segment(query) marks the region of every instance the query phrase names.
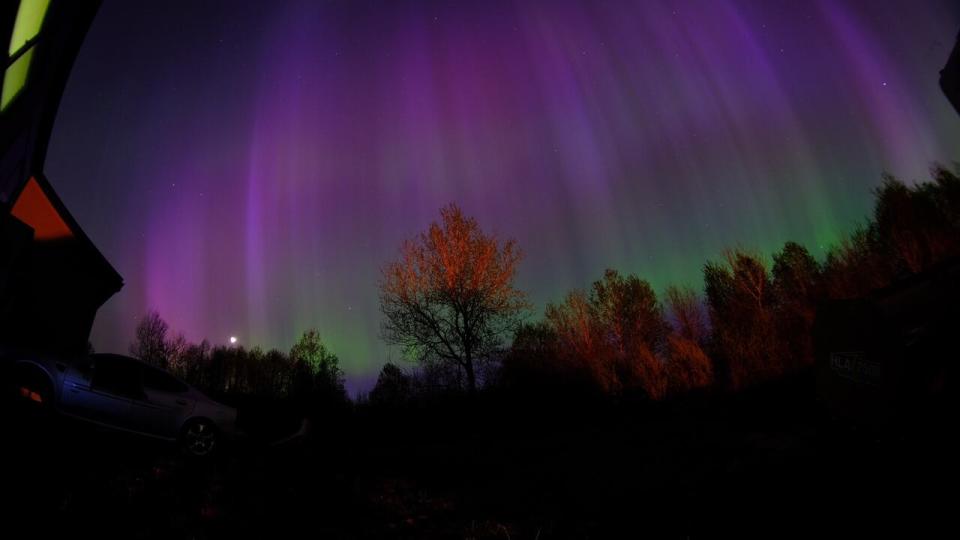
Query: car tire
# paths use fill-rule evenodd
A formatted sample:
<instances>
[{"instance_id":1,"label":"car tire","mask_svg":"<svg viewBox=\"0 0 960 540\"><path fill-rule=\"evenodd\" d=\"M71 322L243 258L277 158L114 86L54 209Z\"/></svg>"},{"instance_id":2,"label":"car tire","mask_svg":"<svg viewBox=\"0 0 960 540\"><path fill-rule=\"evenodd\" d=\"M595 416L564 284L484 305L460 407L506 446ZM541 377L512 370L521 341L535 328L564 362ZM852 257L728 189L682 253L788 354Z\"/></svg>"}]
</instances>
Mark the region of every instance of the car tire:
<instances>
[{"instance_id":1,"label":"car tire","mask_svg":"<svg viewBox=\"0 0 960 540\"><path fill-rule=\"evenodd\" d=\"M184 453L191 457L198 458L207 458L211 456L218 450L220 439L220 435L213 422L207 419L192 419L185 424L182 430L180 438L180 446Z\"/></svg>"}]
</instances>

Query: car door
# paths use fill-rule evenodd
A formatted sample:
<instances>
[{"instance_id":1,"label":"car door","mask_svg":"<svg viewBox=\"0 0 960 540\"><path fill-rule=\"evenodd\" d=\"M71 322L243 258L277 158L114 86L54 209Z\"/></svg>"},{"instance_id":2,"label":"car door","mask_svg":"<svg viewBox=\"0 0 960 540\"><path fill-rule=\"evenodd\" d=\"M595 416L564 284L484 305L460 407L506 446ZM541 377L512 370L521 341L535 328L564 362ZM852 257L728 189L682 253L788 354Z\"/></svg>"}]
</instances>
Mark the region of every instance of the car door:
<instances>
[{"instance_id":1,"label":"car door","mask_svg":"<svg viewBox=\"0 0 960 540\"><path fill-rule=\"evenodd\" d=\"M148 366L143 366L143 386L144 392L142 398L132 400L131 404L134 414L137 418L139 431L166 438L176 438L179 434L179 430L183 422L193 409L195 403L189 392L189 387L171 375L161 370Z\"/></svg>"},{"instance_id":2,"label":"car door","mask_svg":"<svg viewBox=\"0 0 960 540\"><path fill-rule=\"evenodd\" d=\"M65 412L72 414L78 414L83 411L90 398L88 394L92 391L91 382L93 371L93 358L88 356L68 364L63 378L59 404L60 408Z\"/></svg>"},{"instance_id":3,"label":"car door","mask_svg":"<svg viewBox=\"0 0 960 540\"><path fill-rule=\"evenodd\" d=\"M68 413L90 420L125 429L133 429L131 402L132 398L142 395L141 371L138 362L115 355L93 355L88 362L80 362L68 368L61 394L61 407Z\"/></svg>"}]
</instances>

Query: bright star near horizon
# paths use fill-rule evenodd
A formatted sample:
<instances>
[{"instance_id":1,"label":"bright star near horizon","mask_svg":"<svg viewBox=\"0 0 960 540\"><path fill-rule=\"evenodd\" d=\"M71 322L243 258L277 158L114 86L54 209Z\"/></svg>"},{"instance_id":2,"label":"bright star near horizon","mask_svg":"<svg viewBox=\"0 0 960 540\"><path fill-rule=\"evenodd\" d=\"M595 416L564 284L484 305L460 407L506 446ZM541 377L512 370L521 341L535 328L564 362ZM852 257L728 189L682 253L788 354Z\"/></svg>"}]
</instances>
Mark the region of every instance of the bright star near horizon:
<instances>
[{"instance_id":1,"label":"bright star near horizon","mask_svg":"<svg viewBox=\"0 0 960 540\"><path fill-rule=\"evenodd\" d=\"M232 344L236 344L238 340L237 341L237 337L233 336L232 335L229 339L230 343Z\"/></svg>"}]
</instances>

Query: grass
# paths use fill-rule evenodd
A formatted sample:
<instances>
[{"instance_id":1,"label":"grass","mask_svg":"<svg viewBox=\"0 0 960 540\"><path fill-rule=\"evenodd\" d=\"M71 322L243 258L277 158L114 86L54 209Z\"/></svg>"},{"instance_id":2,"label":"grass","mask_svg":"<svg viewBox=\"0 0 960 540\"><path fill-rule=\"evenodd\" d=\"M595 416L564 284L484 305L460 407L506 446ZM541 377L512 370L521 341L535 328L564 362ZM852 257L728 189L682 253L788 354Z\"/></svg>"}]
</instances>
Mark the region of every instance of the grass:
<instances>
[{"instance_id":1,"label":"grass","mask_svg":"<svg viewBox=\"0 0 960 540\"><path fill-rule=\"evenodd\" d=\"M317 538L591 538L657 536L713 536L718 530L744 531L776 518L775 534L836 519L856 527L876 526L916 510L929 524L946 501L934 491L955 460L955 446L937 433L878 433L831 420L814 402L811 382L803 379L734 396L699 398L665 404L585 402L492 396L393 410L360 408L345 418L322 420L309 439L277 448L253 445L233 449L206 463L184 459L173 446L95 429L54 417L37 418L19 409L3 408L3 420L10 426L5 475L7 521L49 533L92 533L104 537L143 538L213 538L303 536L302 530Z\"/></svg>"}]
</instances>

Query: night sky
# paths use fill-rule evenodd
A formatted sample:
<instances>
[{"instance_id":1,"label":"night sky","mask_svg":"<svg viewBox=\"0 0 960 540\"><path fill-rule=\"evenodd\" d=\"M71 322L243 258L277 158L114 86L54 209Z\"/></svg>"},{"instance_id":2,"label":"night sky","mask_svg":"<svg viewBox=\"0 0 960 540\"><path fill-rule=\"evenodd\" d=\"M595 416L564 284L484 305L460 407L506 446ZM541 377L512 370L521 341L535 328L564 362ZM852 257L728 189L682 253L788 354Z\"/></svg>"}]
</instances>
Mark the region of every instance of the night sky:
<instances>
[{"instance_id":1,"label":"night sky","mask_svg":"<svg viewBox=\"0 0 960 540\"><path fill-rule=\"evenodd\" d=\"M101 309L91 338L98 351L126 351L137 318L151 307L192 340L223 344L234 334L242 344L287 349L301 331L316 326L344 366L351 391L366 388L385 360L400 358L379 340L378 271L406 239L424 229L445 203L456 202L486 229L517 240L525 252L518 283L540 309L572 287L585 287L608 267L645 276L658 290L670 283L701 285L701 264L735 244L769 253L788 240L800 241L821 257L830 244L865 218L884 169L907 180L924 178L931 163L959 160L960 122L936 83L960 27L957 2L801 1L605 2L601 1L363 2L124 2L107 0L90 30L63 98L46 165L47 175L81 225L125 279L127 285Z\"/></svg>"}]
</instances>

